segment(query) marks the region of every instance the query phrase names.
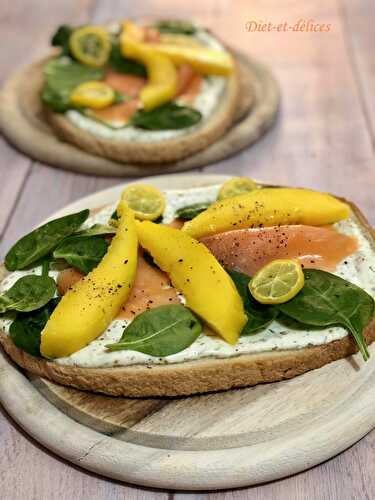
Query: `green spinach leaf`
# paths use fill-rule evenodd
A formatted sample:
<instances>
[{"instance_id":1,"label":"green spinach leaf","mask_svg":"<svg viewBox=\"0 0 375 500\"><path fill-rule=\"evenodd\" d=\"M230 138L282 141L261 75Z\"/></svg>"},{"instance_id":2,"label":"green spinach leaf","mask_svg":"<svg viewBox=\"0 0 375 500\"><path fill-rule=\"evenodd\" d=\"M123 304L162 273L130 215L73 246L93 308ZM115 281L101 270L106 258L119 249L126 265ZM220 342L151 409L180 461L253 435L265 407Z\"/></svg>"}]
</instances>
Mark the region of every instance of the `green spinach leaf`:
<instances>
[{"instance_id":1,"label":"green spinach leaf","mask_svg":"<svg viewBox=\"0 0 375 500\"><path fill-rule=\"evenodd\" d=\"M69 98L63 94L55 90L48 85L44 85L41 95L41 98L44 103L55 112L60 113L64 113L69 107Z\"/></svg>"},{"instance_id":2,"label":"green spinach leaf","mask_svg":"<svg viewBox=\"0 0 375 500\"><path fill-rule=\"evenodd\" d=\"M134 60L126 58L122 55L119 45L115 42L112 46L108 63L114 70L120 73L128 74L137 76L147 78L147 72L145 66L138 62Z\"/></svg>"},{"instance_id":3,"label":"green spinach leaf","mask_svg":"<svg viewBox=\"0 0 375 500\"><path fill-rule=\"evenodd\" d=\"M364 359L368 360L369 354L363 333L366 326L374 315L374 301L372 297L359 287L341 278L330 273L314 269L304 269L305 281L303 289L291 300L278 306L282 313L304 324L316 326L340 325L349 330L353 336Z\"/></svg>"},{"instance_id":4,"label":"green spinach leaf","mask_svg":"<svg viewBox=\"0 0 375 500\"><path fill-rule=\"evenodd\" d=\"M51 45L57 47L61 47L62 51L60 55L70 55L69 40L73 30L70 26L66 25L61 25L54 34L51 40Z\"/></svg>"},{"instance_id":5,"label":"green spinach leaf","mask_svg":"<svg viewBox=\"0 0 375 500\"><path fill-rule=\"evenodd\" d=\"M24 269L34 263L54 250L61 241L75 232L89 216L89 210L86 209L80 212L62 217L49 222L36 229L22 238L10 249L5 258L5 264L7 269L11 271Z\"/></svg>"},{"instance_id":6,"label":"green spinach leaf","mask_svg":"<svg viewBox=\"0 0 375 500\"><path fill-rule=\"evenodd\" d=\"M55 294L56 288L56 284L54 280L47 276L27 275L18 279L11 288L0 295L0 314L4 313L11 310L16 311L29 312L41 308L52 299Z\"/></svg>"},{"instance_id":7,"label":"green spinach leaf","mask_svg":"<svg viewBox=\"0 0 375 500\"><path fill-rule=\"evenodd\" d=\"M117 343L105 346L111 351L120 350L129 350L138 351L152 356L163 357L177 353L189 347L198 337L202 331L202 327L200 322L190 310L181 305L165 305L144 312L136 317L132 323L125 329L121 340Z\"/></svg>"},{"instance_id":8,"label":"green spinach leaf","mask_svg":"<svg viewBox=\"0 0 375 500\"><path fill-rule=\"evenodd\" d=\"M156 29L161 33L171 33L189 35L195 34L196 30L195 26L191 23L186 21L174 20L162 20L155 24Z\"/></svg>"},{"instance_id":9,"label":"green spinach leaf","mask_svg":"<svg viewBox=\"0 0 375 500\"><path fill-rule=\"evenodd\" d=\"M119 218L120 218L118 214L117 209L112 213L112 214L110 218L111 219L115 220L119 220Z\"/></svg>"},{"instance_id":10,"label":"green spinach leaf","mask_svg":"<svg viewBox=\"0 0 375 500\"><path fill-rule=\"evenodd\" d=\"M27 313L26 312L17 314L17 316L10 326L9 333L10 337L15 345L26 352L34 356L40 356L40 349L41 333L59 300L58 298L52 300L41 309Z\"/></svg>"},{"instance_id":11,"label":"green spinach leaf","mask_svg":"<svg viewBox=\"0 0 375 500\"><path fill-rule=\"evenodd\" d=\"M258 303L251 295L249 291L248 286L251 278L247 275L236 271L232 271L226 270L232 279L242 299L246 313L248 317L248 320L243 329L240 335L248 335L256 332L262 328L264 328L274 320L278 315L278 309L272 306L269 306Z\"/></svg>"},{"instance_id":12,"label":"green spinach leaf","mask_svg":"<svg viewBox=\"0 0 375 500\"><path fill-rule=\"evenodd\" d=\"M172 102L166 104L150 111L138 110L133 116L130 122L133 126L144 129L153 130L175 130L190 127L198 123L202 117L201 113L197 110L186 106L182 106Z\"/></svg>"},{"instance_id":13,"label":"green spinach leaf","mask_svg":"<svg viewBox=\"0 0 375 500\"><path fill-rule=\"evenodd\" d=\"M64 259L69 264L86 274L88 273L98 265L107 251L109 244L105 239L99 236L73 236L62 241L62 243L57 247L53 253L54 258Z\"/></svg>"},{"instance_id":14,"label":"green spinach leaf","mask_svg":"<svg viewBox=\"0 0 375 500\"><path fill-rule=\"evenodd\" d=\"M116 233L116 229L112 226L103 224L95 224L87 229L83 229L76 232L73 236L102 236L114 234Z\"/></svg>"},{"instance_id":15,"label":"green spinach leaf","mask_svg":"<svg viewBox=\"0 0 375 500\"><path fill-rule=\"evenodd\" d=\"M110 220L118 221L120 217L119 216L117 212L117 210L115 210L112 214L110 218ZM156 219L151 222L158 224L162 223L163 219L163 215L161 215ZM115 231L116 230L112 231L115 232Z\"/></svg>"},{"instance_id":16,"label":"green spinach leaf","mask_svg":"<svg viewBox=\"0 0 375 500\"><path fill-rule=\"evenodd\" d=\"M67 57L57 57L48 61L44 68L44 74L46 82L41 95L43 102L56 112L64 112L68 109L73 107L70 103L70 96L73 89L82 83L89 81L102 79L104 75L103 70L86 66L74 61Z\"/></svg>"},{"instance_id":17,"label":"green spinach leaf","mask_svg":"<svg viewBox=\"0 0 375 500\"><path fill-rule=\"evenodd\" d=\"M205 202L201 203L197 203L183 207L177 210L175 215L179 218L186 220L190 220L192 219L207 209L211 204L210 202Z\"/></svg>"}]
</instances>

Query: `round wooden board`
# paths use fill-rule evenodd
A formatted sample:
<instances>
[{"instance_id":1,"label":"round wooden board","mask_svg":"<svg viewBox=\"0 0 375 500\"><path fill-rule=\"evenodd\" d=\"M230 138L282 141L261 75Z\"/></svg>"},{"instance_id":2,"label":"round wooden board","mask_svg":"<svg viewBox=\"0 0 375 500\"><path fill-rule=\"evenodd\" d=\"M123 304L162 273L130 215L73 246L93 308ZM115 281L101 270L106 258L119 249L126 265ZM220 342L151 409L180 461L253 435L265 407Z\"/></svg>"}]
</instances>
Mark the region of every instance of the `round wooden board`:
<instances>
[{"instance_id":1,"label":"round wooden board","mask_svg":"<svg viewBox=\"0 0 375 500\"><path fill-rule=\"evenodd\" d=\"M42 66L44 61L40 61L22 69L7 81L0 94L0 128L4 136L21 151L38 161L57 167L80 173L104 176L140 176L176 172L204 166L227 158L253 143L267 131L274 121L278 110L280 97L278 84L271 73L264 65L237 53L241 78L241 98L238 106L236 122L222 138L204 150L186 159L177 162L159 165L149 165L123 164L87 153L57 138L43 116L39 94L42 83L41 72L35 77L35 66ZM20 88L25 84L29 87L35 88L35 92L21 92Z\"/></svg>"},{"instance_id":2,"label":"round wooden board","mask_svg":"<svg viewBox=\"0 0 375 500\"><path fill-rule=\"evenodd\" d=\"M375 343L370 348L372 358L365 364L359 355L338 361L290 380L248 388L192 397L135 399L104 396L60 386L34 376L26 377L1 351L0 356L0 401L13 418L33 437L48 448L64 458L91 471L116 479L141 485L170 489L202 490L240 487L277 479L303 470L330 458L356 442L375 426L375 400L373 389L375 382ZM160 188L169 189L208 185L222 182L227 176L201 175L176 175L150 178L146 181ZM116 200L123 189L121 185L95 194L73 203L53 216L59 216L84 208L93 208Z\"/></svg>"}]
</instances>

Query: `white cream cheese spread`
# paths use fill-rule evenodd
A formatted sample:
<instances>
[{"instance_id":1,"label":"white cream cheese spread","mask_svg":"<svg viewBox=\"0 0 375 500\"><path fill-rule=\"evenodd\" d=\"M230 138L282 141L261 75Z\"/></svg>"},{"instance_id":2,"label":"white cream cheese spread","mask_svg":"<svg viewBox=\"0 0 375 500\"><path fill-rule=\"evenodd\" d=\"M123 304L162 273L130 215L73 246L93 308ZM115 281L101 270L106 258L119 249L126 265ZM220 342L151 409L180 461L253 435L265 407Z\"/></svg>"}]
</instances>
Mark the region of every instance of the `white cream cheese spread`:
<instances>
[{"instance_id":1,"label":"white cream cheese spread","mask_svg":"<svg viewBox=\"0 0 375 500\"><path fill-rule=\"evenodd\" d=\"M57 364L84 367L105 367L177 363L205 358L226 358L240 355L292 349L297 349L325 344L343 338L349 333L341 327L333 327L322 329L300 329L292 321L285 323L274 321L265 329L256 334L241 337L236 345L232 346L219 338L203 334L188 348L176 354L161 358L157 358L141 353L127 350L110 352L105 348L106 344L116 342L121 338L124 328L129 324L128 320L116 319L102 335L84 348L68 357L56 359ZM339 264L334 273L366 290L371 296L375 297L375 251L369 237L353 215L350 219L334 224L339 232L356 237L358 241L358 250ZM175 212L178 208L198 202L210 202L215 201L220 185L183 190L170 190L165 192L167 203L163 222L169 222L174 219ZM90 226L95 223L107 223L117 204L113 204L104 208L93 215L86 221L85 226ZM0 291L8 289L17 279L26 274L41 273L40 267L31 270L11 273L0 285ZM11 320L0 318L0 326L3 330L8 331ZM56 278L57 272L52 271L50 275Z\"/></svg>"},{"instance_id":2,"label":"white cream cheese spread","mask_svg":"<svg viewBox=\"0 0 375 500\"><path fill-rule=\"evenodd\" d=\"M202 114L202 119L197 125L179 130L167 130L155 131L143 130L130 125L116 129L107 126L94 119L84 115L78 111L72 110L67 111L65 115L74 125L98 137L114 140L137 142L156 142L176 138L188 134L201 127L207 119L214 113L221 98L226 89L227 79L219 76L208 76L203 79L202 87L191 106ZM192 36L204 46L217 50L224 50L223 45L207 32L198 27L196 33Z\"/></svg>"}]
</instances>

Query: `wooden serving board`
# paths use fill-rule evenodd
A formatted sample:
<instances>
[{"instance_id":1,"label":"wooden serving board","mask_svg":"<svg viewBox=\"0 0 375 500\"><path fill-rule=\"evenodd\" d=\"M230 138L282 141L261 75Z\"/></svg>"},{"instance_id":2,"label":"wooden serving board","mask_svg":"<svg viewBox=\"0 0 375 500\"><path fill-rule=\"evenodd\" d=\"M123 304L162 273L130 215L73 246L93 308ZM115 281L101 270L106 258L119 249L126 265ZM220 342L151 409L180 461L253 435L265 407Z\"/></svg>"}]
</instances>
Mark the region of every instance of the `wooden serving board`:
<instances>
[{"instance_id":1,"label":"wooden serving board","mask_svg":"<svg viewBox=\"0 0 375 500\"><path fill-rule=\"evenodd\" d=\"M224 159L238 152L258 140L272 125L277 114L280 98L278 85L269 69L260 63L240 54L236 55L240 70L241 97L238 105L236 119L232 126L224 136L206 149L181 161L159 165L143 165L120 163L90 154L58 139L44 118L39 94L43 83L42 72L35 72L35 67L43 66L45 59L23 68L6 82L0 93L0 130L10 143L27 155L43 163L80 173L104 176L140 176L176 172L204 166ZM27 92L22 90L27 86Z\"/></svg>"},{"instance_id":2,"label":"wooden serving board","mask_svg":"<svg viewBox=\"0 0 375 500\"><path fill-rule=\"evenodd\" d=\"M338 361L290 380L243 389L189 397L136 399L111 397L63 387L37 377L24 375L1 351L0 356L0 401L13 418L32 436L52 451L75 464L111 478L147 486L170 489L203 490L239 487L277 479L303 470L326 460L347 448L371 430L375 424L375 344L370 347L372 358L365 364L359 355ZM191 176L176 175L147 179L155 186L168 189L206 185L222 182L226 176L201 175ZM124 186L117 186L75 202L53 216L58 216L84 208L93 208L116 200Z\"/></svg>"}]
</instances>

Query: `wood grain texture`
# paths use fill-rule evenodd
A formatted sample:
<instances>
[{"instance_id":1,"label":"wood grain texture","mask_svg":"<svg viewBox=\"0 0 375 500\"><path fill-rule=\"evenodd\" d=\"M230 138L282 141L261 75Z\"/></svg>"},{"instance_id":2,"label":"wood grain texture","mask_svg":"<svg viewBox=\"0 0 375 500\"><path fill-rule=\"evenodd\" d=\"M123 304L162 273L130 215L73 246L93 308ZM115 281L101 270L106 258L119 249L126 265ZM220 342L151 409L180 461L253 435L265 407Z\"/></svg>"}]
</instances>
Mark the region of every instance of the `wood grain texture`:
<instances>
[{"instance_id":1,"label":"wood grain texture","mask_svg":"<svg viewBox=\"0 0 375 500\"><path fill-rule=\"evenodd\" d=\"M348 51L350 55L355 72L357 83L361 93L361 104L371 135L373 146L375 150L375 65L373 55L374 38L373 21L375 17L375 6L374 2L366 1L365 2L345 0L341 0L342 4L342 8Z\"/></svg>"},{"instance_id":2,"label":"wood grain texture","mask_svg":"<svg viewBox=\"0 0 375 500\"><path fill-rule=\"evenodd\" d=\"M374 138L367 119L374 116L373 26L374 4L372 0L344 1L351 26L350 31L339 0L317 0L313 3L291 0L245 1L216 0L181 2L170 0L146 0L135 2L120 0L102 2L59 0L49 3L32 0L6 0L1 3L0 28L7 45L0 50L0 79L5 79L8 72L44 53L47 36L59 22L81 23L90 16L95 21L107 20L120 15L165 15L194 16L221 33L224 40L260 59L268 61L281 83L283 95L283 110L277 127L255 147L234 158L207 169L211 172L245 174L274 182L304 185L342 194L355 201L374 224L375 218L375 200L373 195L375 159L370 143ZM4 415L0 415L0 431L3 445L0 460L0 491L4 500L44 499L78 499L165 498L169 495L122 485L87 473L60 460L28 438ZM96 180L66 173L61 175L41 165L34 164L29 178L30 162L1 142L0 147L0 220L3 231L2 254L19 235L68 201L116 182L116 179ZM290 478L257 487L219 493L177 494L176 499L238 500L242 499L269 500L273 499L298 500L302 498L327 499L370 499L375 497L375 434L374 430L346 452L314 469ZM333 24L330 34L247 33L244 26L247 20L258 19L292 22L306 17ZM352 37L352 54L348 50L348 36Z\"/></svg>"},{"instance_id":3,"label":"wood grain texture","mask_svg":"<svg viewBox=\"0 0 375 500\"><path fill-rule=\"evenodd\" d=\"M197 489L205 485L209 488L248 484L249 478L255 482L287 474L313 464L324 457L328 458L334 449L339 452L363 435L373 425L375 404L373 397L374 363L363 365L357 355L355 362L362 364L361 375L346 359L300 378L277 385L260 386L254 389L258 394L250 394L250 402L254 409L254 415L246 420L246 408L251 410L251 405L239 404L233 413L229 412L225 415L225 404L215 404L215 397L236 397L241 402L241 394L249 394L249 390L212 395L210 404L224 419L217 419L217 429L222 433L226 429L228 444L223 448L224 439L218 441L215 436L211 436L211 446L207 447L209 437L203 440L203 436L210 433L210 414L206 413L208 420L199 426L200 415L193 416L197 425L187 429L185 444L190 444L192 440L199 441L200 451L193 452L184 446L170 448L176 441L160 434L152 447L129 440L129 431L117 437L99 434L86 427L79 425L52 406L30 384L18 370L6 362L4 355L0 353L0 381L1 399L6 409L39 441L76 464L111 477L151 486L173 486ZM247 427L250 432L247 442L237 448L232 433ZM161 421L167 433L171 431L173 420L166 426L167 421L164 415ZM324 403L319 403L324 395L321 390L322 382L328 389ZM295 410L299 414L294 421L288 420L290 410ZM298 392L304 399L303 407L295 403ZM311 397L306 399L306 387L311 387ZM340 381L342 387L335 391L336 381ZM187 419L194 412L189 405ZM290 399L284 395L290 390L293 395ZM181 411L177 408L176 416L181 420ZM263 418L268 405L269 414ZM276 418L275 422L271 417L272 411ZM162 447L160 437L165 439ZM265 432L269 435L264 442ZM237 425L231 429L231 422ZM205 455L207 462L201 462Z\"/></svg>"}]
</instances>

